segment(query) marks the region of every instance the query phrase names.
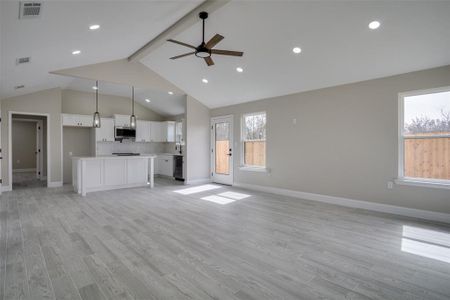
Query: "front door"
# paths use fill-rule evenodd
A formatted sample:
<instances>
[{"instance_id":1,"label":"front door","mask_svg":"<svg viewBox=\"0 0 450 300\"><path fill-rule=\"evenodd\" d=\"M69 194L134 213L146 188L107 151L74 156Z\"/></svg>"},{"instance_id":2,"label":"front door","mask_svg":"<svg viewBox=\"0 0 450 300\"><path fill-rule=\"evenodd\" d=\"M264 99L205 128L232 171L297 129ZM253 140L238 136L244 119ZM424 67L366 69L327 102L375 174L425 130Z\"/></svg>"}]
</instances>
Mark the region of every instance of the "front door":
<instances>
[{"instance_id":1,"label":"front door","mask_svg":"<svg viewBox=\"0 0 450 300\"><path fill-rule=\"evenodd\" d=\"M223 116L221 117L215 117L211 119L211 151L212 155L211 158L212 180L213 182L230 185L233 185L233 116Z\"/></svg>"}]
</instances>

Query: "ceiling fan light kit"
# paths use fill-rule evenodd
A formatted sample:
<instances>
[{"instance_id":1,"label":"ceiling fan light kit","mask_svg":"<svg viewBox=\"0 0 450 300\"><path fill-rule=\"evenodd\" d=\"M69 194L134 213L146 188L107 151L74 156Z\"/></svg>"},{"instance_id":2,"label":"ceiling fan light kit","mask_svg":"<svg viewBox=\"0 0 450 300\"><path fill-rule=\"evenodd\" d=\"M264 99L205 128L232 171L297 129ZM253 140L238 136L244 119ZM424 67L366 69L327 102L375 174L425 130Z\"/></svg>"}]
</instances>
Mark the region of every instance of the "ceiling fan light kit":
<instances>
[{"instance_id":1,"label":"ceiling fan light kit","mask_svg":"<svg viewBox=\"0 0 450 300\"><path fill-rule=\"evenodd\" d=\"M167 41L174 43L193 49L194 51L176 56L169 58L173 60L192 55L195 55L196 57L203 58L208 66L214 65L214 61L211 59L212 54L220 55L233 56L243 56L243 52L226 50L213 49L218 43L224 39L223 35L218 34L214 35L206 44L205 41L205 21L208 17L208 13L203 11L199 13L199 18L202 19L202 43L196 47L186 43L181 42L176 40L170 39Z\"/></svg>"}]
</instances>

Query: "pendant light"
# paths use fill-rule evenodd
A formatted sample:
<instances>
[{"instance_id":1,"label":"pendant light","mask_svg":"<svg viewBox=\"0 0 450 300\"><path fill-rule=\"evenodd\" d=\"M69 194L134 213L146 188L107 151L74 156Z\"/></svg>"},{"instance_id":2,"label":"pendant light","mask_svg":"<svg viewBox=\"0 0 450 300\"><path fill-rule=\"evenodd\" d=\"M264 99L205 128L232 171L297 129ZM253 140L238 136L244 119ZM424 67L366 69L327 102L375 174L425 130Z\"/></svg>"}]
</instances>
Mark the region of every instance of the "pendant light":
<instances>
[{"instance_id":1,"label":"pendant light","mask_svg":"<svg viewBox=\"0 0 450 300\"><path fill-rule=\"evenodd\" d=\"M132 86L132 113L130 117L130 127L133 129L137 128L136 127L136 116L134 114L134 86Z\"/></svg>"},{"instance_id":2,"label":"pendant light","mask_svg":"<svg viewBox=\"0 0 450 300\"><path fill-rule=\"evenodd\" d=\"M100 128L101 126L101 122L100 115L98 111L98 94L99 92L98 81L96 81L96 110L94 114L93 115L93 127L96 128Z\"/></svg>"}]
</instances>

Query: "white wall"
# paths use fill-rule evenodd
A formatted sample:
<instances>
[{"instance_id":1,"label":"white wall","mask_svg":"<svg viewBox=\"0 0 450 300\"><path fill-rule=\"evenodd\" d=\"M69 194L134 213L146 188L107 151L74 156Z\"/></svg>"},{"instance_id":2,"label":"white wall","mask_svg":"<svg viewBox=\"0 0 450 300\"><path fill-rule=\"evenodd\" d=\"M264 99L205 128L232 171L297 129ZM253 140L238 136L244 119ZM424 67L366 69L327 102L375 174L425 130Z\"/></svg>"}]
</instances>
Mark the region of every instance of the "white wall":
<instances>
[{"instance_id":1,"label":"white wall","mask_svg":"<svg viewBox=\"0 0 450 300\"><path fill-rule=\"evenodd\" d=\"M204 105L188 95L186 105L186 153L185 157L186 161L186 182L191 183L203 180L208 180L210 177L210 129L210 110Z\"/></svg>"},{"instance_id":2,"label":"white wall","mask_svg":"<svg viewBox=\"0 0 450 300\"><path fill-rule=\"evenodd\" d=\"M450 213L450 190L405 186L395 186L393 190L387 189L387 183L397 177L397 117L398 93L413 90L450 86L450 66L439 68L357 83L251 102L212 110L210 115L215 116L233 114L235 122L234 137L235 141L234 170L234 182L244 183L347 198L439 212ZM240 154L240 119L243 113L256 112L267 111L267 166L271 169L271 173L258 173L239 170ZM293 124L293 119L297 119L297 124Z\"/></svg>"}]
</instances>

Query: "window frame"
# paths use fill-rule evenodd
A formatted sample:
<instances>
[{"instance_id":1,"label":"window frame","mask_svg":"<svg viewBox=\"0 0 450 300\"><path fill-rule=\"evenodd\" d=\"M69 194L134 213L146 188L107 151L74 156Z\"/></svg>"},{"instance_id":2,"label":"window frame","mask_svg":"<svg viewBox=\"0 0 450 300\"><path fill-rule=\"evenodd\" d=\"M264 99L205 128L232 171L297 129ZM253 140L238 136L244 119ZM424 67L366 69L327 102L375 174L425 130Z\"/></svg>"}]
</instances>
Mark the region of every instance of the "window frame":
<instances>
[{"instance_id":1,"label":"window frame","mask_svg":"<svg viewBox=\"0 0 450 300\"><path fill-rule=\"evenodd\" d=\"M444 92L450 92L450 86L443 87L417 90L406 92L398 93L398 164L398 170L397 179L395 179L395 183L401 185L407 185L425 187L437 188L450 189L450 180L428 178L410 177L406 177L404 173L405 162L404 147L405 136L404 135L404 106L406 97L425 95ZM408 137L415 139L423 139L428 137L417 136L419 137ZM450 137L450 134L446 135L436 135L436 137Z\"/></svg>"},{"instance_id":2,"label":"window frame","mask_svg":"<svg viewBox=\"0 0 450 300\"><path fill-rule=\"evenodd\" d=\"M267 115L266 111L259 111L257 112L245 113L241 115L240 137L240 151L240 170L245 171L266 172L267 170ZM245 148L244 144L246 140L244 140L244 131L245 117L259 115L264 114L266 118L266 138L264 139L265 145L266 143L265 152L265 156L266 160L264 166L250 165L245 164ZM264 140L253 140L256 141L262 141Z\"/></svg>"}]
</instances>

